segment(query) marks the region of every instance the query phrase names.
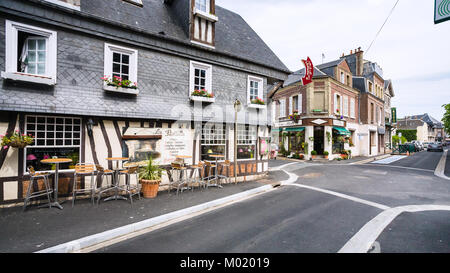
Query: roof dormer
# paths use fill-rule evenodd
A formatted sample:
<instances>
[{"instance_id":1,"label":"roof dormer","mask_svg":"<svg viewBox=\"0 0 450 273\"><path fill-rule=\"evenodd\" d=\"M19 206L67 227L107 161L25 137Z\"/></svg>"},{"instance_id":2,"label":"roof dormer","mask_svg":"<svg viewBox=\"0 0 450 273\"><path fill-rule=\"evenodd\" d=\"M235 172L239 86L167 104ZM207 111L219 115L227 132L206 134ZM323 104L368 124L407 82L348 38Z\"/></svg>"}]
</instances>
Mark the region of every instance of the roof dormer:
<instances>
[{"instance_id":1,"label":"roof dormer","mask_svg":"<svg viewBox=\"0 0 450 273\"><path fill-rule=\"evenodd\" d=\"M190 38L192 42L198 44L203 45L209 47L214 47L215 43L215 24L218 20L218 18L215 14L215 0L191 0L191 23Z\"/></svg>"}]
</instances>

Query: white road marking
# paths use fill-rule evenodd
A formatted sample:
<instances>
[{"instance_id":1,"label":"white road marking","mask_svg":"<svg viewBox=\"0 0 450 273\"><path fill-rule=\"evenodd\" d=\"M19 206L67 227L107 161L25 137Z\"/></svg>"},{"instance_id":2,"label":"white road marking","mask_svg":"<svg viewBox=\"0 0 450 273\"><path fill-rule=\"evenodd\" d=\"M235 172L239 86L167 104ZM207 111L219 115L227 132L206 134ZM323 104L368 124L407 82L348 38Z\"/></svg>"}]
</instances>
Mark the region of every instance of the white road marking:
<instances>
[{"instance_id":1,"label":"white road marking","mask_svg":"<svg viewBox=\"0 0 450 273\"><path fill-rule=\"evenodd\" d=\"M371 164L390 164L397 161L407 157L409 156L399 155L395 155L397 156L392 156L384 159L372 162Z\"/></svg>"},{"instance_id":2,"label":"white road marking","mask_svg":"<svg viewBox=\"0 0 450 273\"><path fill-rule=\"evenodd\" d=\"M336 196L353 201L378 208L382 210L386 210L390 208L390 207L380 204L370 201L351 196L344 194L332 191L314 187L301 184L291 184L291 186L295 186L321 192Z\"/></svg>"},{"instance_id":3,"label":"white road marking","mask_svg":"<svg viewBox=\"0 0 450 273\"><path fill-rule=\"evenodd\" d=\"M404 212L438 211L444 210L446 211L450 211L450 206L438 205L409 205L411 206L406 206L391 208L384 211L367 223L337 252L340 253L367 253L372 246L376 240L387 226L399 215Z\"/></svg>"},{"instance_id":4,"label":"white road marking","mask_svg":"<svg viewBox=\"0 0 450 273\"><path fill-rule=\"evenodd\" d=\"M448 177L444 174L445 170L447 156L448 150L445 150L434 172L435 175L441 178L445 179L450 180L450 178Z\"/></svg>"}]
</instances>

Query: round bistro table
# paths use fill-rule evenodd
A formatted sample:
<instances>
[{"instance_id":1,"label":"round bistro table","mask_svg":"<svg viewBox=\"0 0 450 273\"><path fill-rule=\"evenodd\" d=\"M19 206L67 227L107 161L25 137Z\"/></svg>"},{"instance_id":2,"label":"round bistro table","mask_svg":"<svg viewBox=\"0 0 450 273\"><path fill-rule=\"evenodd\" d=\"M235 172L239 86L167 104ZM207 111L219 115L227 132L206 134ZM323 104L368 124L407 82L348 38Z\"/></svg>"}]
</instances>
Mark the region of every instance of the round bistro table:
<instances>
[{"instance_id":1,"label":"round bistro table","mask_svg":"<svg viewBox=\"0 0 450 273\"><path fill-rule=\"evenodd\" d=\"M72 159L68 158L58 158L54 159L45 159L41 160L41 163L51 164L55 164L55 182L54 199L52 203L51 204L51 206L54 206L62 210L63 208L58 201L58 180L59 164L64 163L68 163L72 162ZM45 206L50 205L50 204L46 204L42 206Z\"/></svg>"},{"instance_id":2,"label":"round bistro table","mask_svg":"<svg viewBox=\"0 0 450 273\"><path fill-rule=\"evenodd\" d=\"M115 169L113 165L114 177L114 184L112 188L109 190L114 190L115 188L115 195L104 199L104 201L117 200L117 199L128 200L126 197L119 195L119 190L120 188L118 179L118 175L121 169L120 167L119 169L119 162L121 162L123 168L123 161L129 160L129 158L123 157L113 157L111 158L106 158L107 161L116 162L116 167Z\"/></svg>"}]
</instances>

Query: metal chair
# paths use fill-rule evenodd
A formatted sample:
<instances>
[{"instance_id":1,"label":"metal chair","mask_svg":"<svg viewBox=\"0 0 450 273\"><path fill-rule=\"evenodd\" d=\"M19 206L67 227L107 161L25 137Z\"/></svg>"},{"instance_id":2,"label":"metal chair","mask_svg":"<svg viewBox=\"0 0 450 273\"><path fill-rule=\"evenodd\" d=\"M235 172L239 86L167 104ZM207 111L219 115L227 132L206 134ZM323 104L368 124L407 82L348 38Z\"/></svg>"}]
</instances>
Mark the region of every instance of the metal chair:
<instances>
[{"instance_id":1,"label":"metal chair","mask_svg":"<svg viewBox=\"0 0 450 273\"><path fill-rule=\"evenodd\" d=\"M89 193L90 193L91 197L92 204L94 205L95 203L94 198L95 200L96 184L96 179L94 179L94 178L96 174L96 169L94 164L90 163L78 163L75 167L73 189L72 208L74 205L77 194L84 193L82 194ZM89 175L91 176L91 180L90 187L88 188L80 189L82 188L77 188L77 177L87 176L85 175ZM80 184L81 186L81 182L80 180Z\"/></svg>"},{"instance_id":2,"label":"metal chair","mask_svg":"<svg viewBox=\"0 0 450 273\"><path fill-rule=\"evenodd\" d=\"M51 193L53 193L53 189L50 188L49 182L48 178L51 174L47 172L40 173L36 173L36 172L32 166L29 166L27 169L30 175L30 182L28 186L27 193L24 202L23 211L25 211L27 204L30 200L30 199L42 196L47 195L48 200L49 208L51 208ZM35 181L38 181L39 178L42 178L44 181L45 190L38 191L34 192L30 192L33 187Z\"/></svg>"},{"instance_id":3,"label":"metal chair","mask_svg":"<svg viewBox=\"0 0 450 273\"><path fill-rule=\"evenodd\" d=\"M200 189L200 187L201 187L205 188L207 184L204 180L204 175L203 175L205 163L201 161L196 165L192 165L188 167L191 169L191 182L192 192L194 189L193 184L198 183Z\"/></svg>"},{"instance_id":4,"label":"metal chair","mask_svg":"<svg viewBox=\"0 0 450 273\"><path fill-rule=\"evenodd\" d=\"M215 178L217 178L215 172L213 174L212 169L216 169L217 167L216 165L211 163L212 162L205 161L205 168L207 173L205 178L203 179L207 180L207 184L206 186L207 188L211 186L218 186L217 181L216 182L215 184L211 184L211 181L216 180L218 180Z\"/></svg>"},{"instance_id":5,"label":"metal chair","mask_svg":"<svg viewBox=\"0 0 450 273\"><path fill-rule=\"evenodd\" d=\"M229 160L225 160L223 163L219 163L219 167L220 165L221 167L222 172L226 167L228 170L231 165L231 162ZM226 175L222 175L218 174L218 179L220 182L220 179L224 179L226 182L231 183L228 181L232 178ZM222 184L221 182L220 184Z\"/></svg>"},{"instance_id":6,"label":"metal chair","mask_svg":"<svg viewBox=\"0 0 450 273\"><path fill-rule=\"evenodd\" d=\"M132 197L137 194L140 201L140 196L139 177L138 168L140 168L136 165L131 165L129 164L127 165L128 169L120 171L119 174L119 180L120 182L120 177L125 176L126 178L125 186L123 189L129 196L131 204L132 206L133 202L133 201ZM135 174L137 184L135 185L131 185L131 176Z\"/></svg>"},{"instance_id":7,"label":"metal chair","mask_svg":"<svg viewBox=\"0 0 450 273\"><path fill-rule=\"evenodd\" d=\"M176 161L171 163L171 167L172 181L169 181L168 190L169 195L172 188L177 188L177 196L179 192L179 191L183 192L184 189L183 186L187 186L188 182L187 173L187 167L183 166L183 164L178 161ZM179 179L175 180L175 172L179 173L178 174L178 178Z\"/></svg>"},{"instance_id":8,"label":"metal chair","mask_svg":"<svg viewBox=\"0 0 450 273\"><path fill-rule=\"evenodd\" d=\"M96 190L98 190L97 197L97 206L99 203L100 198L101 200L101 196L104 192L111 191L111 188L114 182L114 172L113 170L105 169L100 165L96 163L97 177L97 185L101 185L102 186ZM106 186L103 186L103 182L105 177L107 178L110 177L109 182ZM101 183L98 183L98 182L100 178Z\"/></svg>"}]
</instances>

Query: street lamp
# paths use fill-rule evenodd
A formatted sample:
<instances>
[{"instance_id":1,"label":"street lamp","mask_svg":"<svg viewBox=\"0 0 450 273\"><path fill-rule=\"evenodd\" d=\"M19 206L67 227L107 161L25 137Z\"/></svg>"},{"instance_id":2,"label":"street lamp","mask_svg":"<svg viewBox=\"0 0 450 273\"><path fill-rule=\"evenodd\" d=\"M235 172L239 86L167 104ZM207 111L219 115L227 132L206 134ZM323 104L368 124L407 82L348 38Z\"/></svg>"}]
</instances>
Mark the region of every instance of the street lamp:
<instances>
[{"instance_id":1,"label":"street lamp","mask_svg":"<svg viewBox=\"0 0 450 273\"><path fill-rule=\"evenodd\" d=\"M240 112L242 108L242 104L241 103L237 98L234 103L235 115L234 134L234 168L235 184L237 184L237 116L238 112Z\"/></svg>"}]
</instances>

